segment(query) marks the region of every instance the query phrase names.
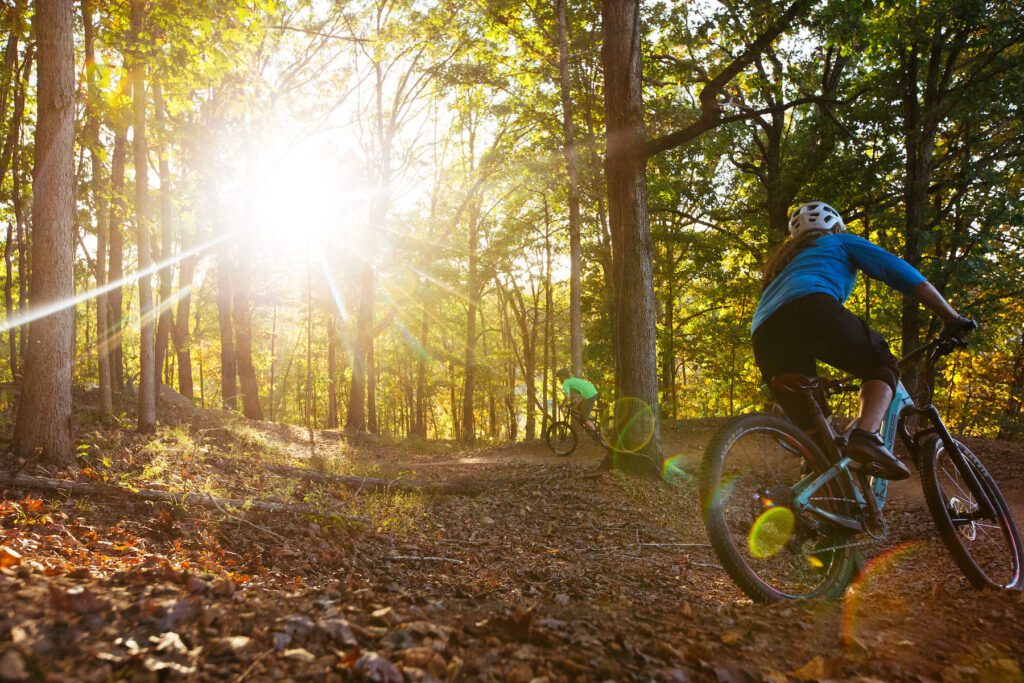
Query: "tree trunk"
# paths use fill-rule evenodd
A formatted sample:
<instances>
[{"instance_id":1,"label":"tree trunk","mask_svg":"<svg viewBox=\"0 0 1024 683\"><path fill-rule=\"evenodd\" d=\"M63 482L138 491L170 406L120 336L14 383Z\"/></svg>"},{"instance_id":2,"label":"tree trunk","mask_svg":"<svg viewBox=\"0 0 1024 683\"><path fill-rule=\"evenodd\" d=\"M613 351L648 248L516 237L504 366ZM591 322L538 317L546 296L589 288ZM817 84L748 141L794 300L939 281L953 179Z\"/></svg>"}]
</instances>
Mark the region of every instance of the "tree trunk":
<instances>
[{"instance_id":1,"label":"tree trunk","mask_svg":"<svg viewBox=\"0 0 1024 683\"><path fill-rule=\"evenodd\" d=\"M662 364L662 402L667 405L666 414L674 420L676 415L675 383L676 383L674 335L675 331L674 308L675 300L674 275L675 263L674 246L670 240L665 244L666 256L666 269L663 275L663 280L666 284L666 291L663 309L663 326L664 330Z\"/></svg>"},{"instance_id":2,"label":"tree trunk","mask_svg":"<svg viewBox=\"0 0 1024 683\"><path fill-rule=\"evenodd\" d=\"M420 347L418 356L417 367L415 421L412 429L413 433L426 439L426 417L425 413L426 393L426 367L429 327L429 320L426 303L424 301L421 322Z\"/></svg>"},{"instance_id":3,"label":"tree trunk","mask_svg":"<svg viewBox=\"0 0 1024 683\"><path fill-rule=\"evenodd\" d=\"M339 371L337 357L340 344L337 316L333 312L328 315L328 406L326 424L326 429L337 429L339 425L338 418L338 396L337 377Z\"/></svg>"},{"instance_id":4,"label":"tree trunk","mask_svg":"<svg viewBox=\"0 0 1024 683\"><path fill-rule=\"evenodd\" d=\"M160 84L154 80L153 85L158 163L158 170L160 182L160 225L161 239L159 252L161 263L166 264L159 272L160 311L156 333L155 354L155 364L157 368L163 367L173 325L172 304L172 290L173 268L169 263L172 253L173 227L172 190L167 141L168 135L164 101Z\"/></svg>"},{"instance_id":5,"label":"tree trunk","mask_svg":"<svg viewBox=\"0 0 1024 683\"><path fill-rule=\"evenodd\" d=\"M156 424L156 394L159 381L155 355L152 282L152 257L148 208L149 198L146 124L145 64L140 55L134 54L131 68L133 119L133 146L135 173L136 217L139 279L140 349L140 370L138 404L138 430L143 433L154 431ZM131 0L131 28L136 50L142 41L142 31L145 18L144 0Z\"/></svg>"},{"instance_id":6,"label":"tree trunk","mask_svg":"<svg viewBox=\"0 0 1024 683\"><path fill-rule=\"evenodd\" d=\"M614 336L617 395L632 400L616 401L616 431L641 425L644 432L650 431L650 437L626 446L646 456L659 466L662 458L659 427L655 310L653 286L652 242L647 211L646 162L641 153L644 138L638 0L617 1L605 0L603 7L604 40L601 55L605 73L605 93L607 154L606 170L612 243L612 266L615 291ZM619 438L620 445L633 440Z\"/></svg>"},{"instance_id":7,"label":"tree trunk","mask_svg":"<svg viewBox=\"0 0 1024 683\"><path fill-rule=\"evenodd\" d=\"M572 371L577 377L582 375L583 356L582 347L581 278L581 222L578 177L575 154L575 130L572 115L568 42L567 0L556 0L556 8L559 61L559 77L562 115L563 149L567 171L570 248L570 342Z\"/></svg>"},{"instance_id":8,"label":"tree trunk","mask_svg":"<svg viewBox=\"0 0 1024 683\"><path fill-rule=\"evenodd\" d=\"M114 283L122 282L123 276L124 243L123 222L126 215L125 188L125 172L128 142L125 122L115 121L114 126L115 135L111 166L111 196L108 225L110 241L109 246L109 282ZM123 322L123 287L119 284L108 293L108 321L110 372L112 389L120 392L124 389L124 368L122 338Z\"/></svg>"},{"instance_id":9,"label":"tree trunk","mask_svg":"<svg viewBox=\"0 0 1024 683\"><path fill-rule=\"evenodd\" d=\"M474 406L476 371L476 339L477 301L479 289L478 274L479 212L474 209L471 213L469 224L468 253L466 332L465 353L465 378L462 412L462 430L461 439L464 443L471 444L475 442L475 417Z\"/></svg>"},{"instance_id":10,"label":"tree trunk","mask_svg":"<svg viewBox=\"0 0 1024 683\"><path fill-rule=\"evenodd\" d=\"M4 249L5 269L5 309L8 321L14 316L14 290L13 286L14 256L12 252L16 245L20 246L24 222L24 215L21 196L21 171L19 142L25 103L25 90L29 72L31 53L26 54L24 79L15 63L19 31L12 29L5 54L5 64L9 69L14 97L14 105L0 162L0 187L6 174L7 159L11 160L10 165L12 176L12 202L14 206L14 219L8 223L7 236ZM19 333L17 327L12 327L8 332L9 360L12 381L16 381L19 374ZM19 279L23 282L29 276L25 270L19 266ZM6 100L0 110L0 122L6 110ZM25 299L19 299L19 309L25 306ZM20 336L24 340L24 331ZM8 95L4 92L5 101Z\"/></svg>"},{"instance_id":11,"label":"tree trunk","mask_svg":"<svg viewBox=\"0 0 1024 683\"><path fill-rule=\"evenodd\" d=\"M918 58L915 45L902 55L902 95L905 165L904 195L905 211L904 246L902 257L911 266L918 268L921 262L921 234L927 202L927 192L930 179L931 154L934 147L934 138L922 129L923 119L919 97L918 74ZM902 300L901 321L901 341L904 354L917 347L920 342L921 314L917 300L906 295ZM914 363L903 367L903 380L910 394L918 398L922 405L928 403L930 396L922 394L926 389L921 363Z\"/></svg>"},{"instance_id":12,"label":"tree trunk","mask_svg":"<svg viewBox=\"0 0 1024 683\"><path fill-rule=\"evenodd\" d=\"M364 262L361 269L360 278L359 303L356 318L356 328L353 352L352 373L349 396L349 402L346 420L346 431L366 432L366 354L372 335L372 312L374 293L374 271L371 263Z\"/></svg>"},{"instance_id":13,"label":"tree trunk","mask_svg":"<svg viewBox=\"0 0 1024 683\"><path fill-rule=\"evenodd\" d=\"M30 299L32 308L41 311L74 295L74 136L75 77L72 4L63 0L39 0L35 3L34 32L38 47L37 114L35 141L32 272ZM73 307L65 306L30 323L24 378L14 431L14 449L20 456L30 458L43 457L62 464L72 464L74 460L72 401Z\"/></svg>"},{"instance_id":14,"label":"tree trunk","mask_svg":"<svg viewBox=\"0 0 1024 683\"><path fill-rule=\"evenodd\" d=\"M88 93L88 109L89 119L86 135L89 143L92 174L92 190L97 229L97 247L95 269L97 294L97 327L98 381L101 414L107 416L113 413L109 360L107 296L103 290L106 283L108 236L108 220L102 157L102 150L99 133L100 125L99 101L100 94L96 86L92 4L90 0L82 0L82 7Z\"/></svg>"},{"instance_id":15,"label":"tree trunk","mask_svg":"<svg viewBox=\"0 0 1024 683\"><path fill-rule=\"evenodd\" d=\"M372 332L372 319L371 322L371 334L367 348L367 366L366 370L367 380L367 429L371 434L379 434L379 426L376 400L377 370L375 360L375 336Z\"/></svg>"},{"instance_id":16,"label":"tree trunk","mask_svg":"<svg viewBox=\"0 0 1024 683\"><path fill-rule=\"evenodd\" d=\"M252 354L252 316L254 307L251 294L252 274L247 264L236 263L233 273L235 277L232 289L232 318L235 347L235 360L241 393L244 416L249 419L264 420L264 415L259 399L258 381Z\"/></svg>"},{"instance_id":17,"label":"tree trunk","mask_svg":"<svg viewBox=\"0 0 1024 683\"><path fill-rule=\"evenodd\" d=\"M191 312L191 304L193 280L198 258L198 254L192 254L181 260L179 275L179 294L175 319L171 329L171 333L178 364L178 376L179 394L194 402L194 385L190 342L189 323Z\"/></svg>"},{"instance_id":18,"label":"tree trunk","mask_svg":"<svg viewBox=\"0 0 1024 683\"><path fill-rule=\"evenodd\" d=\"M549 389L552 388L549 382L549 376L554 375L557 370L551 366L554 362L551 354L553 337L553 311L551 270L552 252L550 227L547 222L547 203L545 199L545 260L544 283L545 300L544 307L544 329L542 383L542 404L545 408L542 418L541 435L545 434L548 427L548 407L557 400L557 395L552 390L551 401L549 404Z\"/></svg>"},{"instance_id":19,"label":"tree trunk","mask_svg":"<svg viewBox=\"0 0 1024 683\"><path fill-rule=\"evenodd\" d=\"M12 251L14 247L15 221L10 221L7 226L6 239L4 247L5 274L4 291L6 320L11 320L14 314L13 297L13 256ZM8 330L9 364L12 381L17 382L19 371L17 340L17 327L13 327Z\"/></svg>"},{"instance_id":20,"label":"tree trunk","mask_svg":"<svg viewBox=\"0 0 1024 683\"><path fill-rule=\"evenodd\" d=\"M218 248L217 281L217 305L221 347L220 351L221 363L221 393L223 408L230 410L237 410L237 369L231 309L232 296L233 268L232 258L228 244L223 241Z\"/></svg>"}]
</instances>

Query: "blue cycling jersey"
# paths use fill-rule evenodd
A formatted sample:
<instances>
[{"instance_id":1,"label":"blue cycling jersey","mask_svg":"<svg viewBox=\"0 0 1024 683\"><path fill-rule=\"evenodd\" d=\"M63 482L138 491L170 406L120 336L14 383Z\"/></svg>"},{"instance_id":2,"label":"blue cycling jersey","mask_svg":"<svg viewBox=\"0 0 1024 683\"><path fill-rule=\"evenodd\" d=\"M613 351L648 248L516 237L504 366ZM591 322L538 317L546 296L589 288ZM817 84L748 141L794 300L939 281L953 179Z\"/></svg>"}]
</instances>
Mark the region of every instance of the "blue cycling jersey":
<instances>
[{"instance_id":1,"label":"blue cycling jersey","mask_svg":"<svg viewBox=\"0 0 1024 683\"><path fill-rule=\"evenodd\" d=\"M783 305L808 294L823 293L833 296L840 302L845 302L853 290L858 270L907 294L926 279L919 272L903 260L863 238L846 233L824 235L798 254L764 290L752 320L751 333Z\"/></svg>"}]
</instances>

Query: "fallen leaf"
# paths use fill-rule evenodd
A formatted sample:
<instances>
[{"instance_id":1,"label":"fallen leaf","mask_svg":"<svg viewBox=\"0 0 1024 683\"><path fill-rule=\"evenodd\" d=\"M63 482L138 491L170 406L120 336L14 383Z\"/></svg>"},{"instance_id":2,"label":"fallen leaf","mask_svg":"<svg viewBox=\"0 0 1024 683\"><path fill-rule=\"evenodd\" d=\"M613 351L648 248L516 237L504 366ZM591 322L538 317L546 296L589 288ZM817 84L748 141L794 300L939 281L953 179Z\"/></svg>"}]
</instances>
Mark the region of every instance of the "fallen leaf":
<instances>
[{"instance_id":1,"label":"fallen leaf","mask_svg":"<svg viewBox=\"0 0 1024 683\"><path fill-rule=\"evenodd\" d=\"M362 679L376 683L403 683L403 676L392 662L375 652L366 652L357 659L352 667L353 672Z\"/></svg>"},{"instance_id":2,"label":"fallen leaf","mask_svg":"<svg viewBox=\"0 0 1024 683\"><path fill-rule=\"evenodd\" d=\"M316 656L307 650L302 648L297 648L295 649L288 649L284 651L283 655L285 658L306 663L311 663L316 661Z\"/></svg>"},{"instance_id":3,"label":"fallen leaf","mask_svg":"<svg viewBox=\"0 0 1024 683\"><path fill-rule=\"evenodd\" d=\"M320 619L316 624L316 628L327 636L337 645L348 647L355 647L358 643L351 627L347 620L339 618Z\"/></svg>"},{"instance_id":4,"label":"fallen leaf","mask_svg":"<svg viewBox=\"0 0 1024 683\"><path fill-rule=\"evenodd\" d=\"M110 607L110 602L97 596L84 586L77 586L64 590L50 583L50 592L51 604L58 609L79 614L88 614L103 611Z\"/></svg>"},{"instance_id":5,"label":"fallen leaf","mask_svg":"<svg viewBox=\"0 0 1024 683\"><path fill-rule=\"evenodd\" d=\"M13 649L8 649L0 658L0 680L7 681L23 681L29 679L29 674L25 665L23 656L17 651Z\"/></svg>"},{"instance_id":6,"label":"fallen leaf","mask_svg":"<svg viewBox=\"0 0 1024 683\"><path fill-rule=\"evenodd\" d=\"M19 565L22 559L22 555L13 549L7 546L0 546L0 568L7 568Z\"/></svg>"},{"instance_id":7,"label":"fallen leaf","mask_svg":"<svg viewBox=\"0 0 1024 683\"><path fill-rule=\"evenodd\" d=\"M813 681L829 678L826 663L822 656L818 655L813 658L809 661L801 668L793 671L792 675L800 681Z\"/></svg>"},{"instance_id":8,"label":"fallen leaf","mask_svg":"<svg viewBox=\"0 0 1024 683\"><path fill-rule=\"evenodd\" d=\"M735 630L731 630L733 631L728 631L722 634L720 638L721 642L727 645L733 645L737 643L743 636L742 632Z\"/></svg>"}]
</instances>

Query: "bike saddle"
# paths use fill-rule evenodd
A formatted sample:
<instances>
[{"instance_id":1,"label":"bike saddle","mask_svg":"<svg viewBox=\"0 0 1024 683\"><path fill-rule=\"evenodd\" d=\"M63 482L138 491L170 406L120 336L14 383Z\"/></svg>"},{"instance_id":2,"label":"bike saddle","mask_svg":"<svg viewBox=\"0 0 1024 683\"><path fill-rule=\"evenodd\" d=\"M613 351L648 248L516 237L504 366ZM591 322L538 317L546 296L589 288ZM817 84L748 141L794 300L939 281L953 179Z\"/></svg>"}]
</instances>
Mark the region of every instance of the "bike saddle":
<instances>
[{"instance_id":1,"label":"bike saddle","mask_svg":"<svg viewBox=\"0 0 1024 683\"><path fill-rule=\"evenodd\" d=\"M799 373L791 372L782 374L771 378L769 385L774 392L806 392L820 389L823 385L823 380L819 377L815 376L811 377Z\"/></svg>"}]
</instances>

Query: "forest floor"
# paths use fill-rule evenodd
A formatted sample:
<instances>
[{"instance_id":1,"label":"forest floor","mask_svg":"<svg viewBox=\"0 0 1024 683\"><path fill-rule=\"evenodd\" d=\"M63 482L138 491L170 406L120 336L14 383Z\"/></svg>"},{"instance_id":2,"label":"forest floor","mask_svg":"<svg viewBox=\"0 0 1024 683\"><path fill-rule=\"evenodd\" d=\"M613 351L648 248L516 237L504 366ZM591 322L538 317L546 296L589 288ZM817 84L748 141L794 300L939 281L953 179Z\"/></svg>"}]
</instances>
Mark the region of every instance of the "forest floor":
<instances>
[{"instance_id":1,"label":"forest floor","mask_svg":"<svg viewBox=\"0 0 1024 683\"><path fill-rule=\"evenodd\" d=\"M553 456L539 443L466 450L437 442L397 443L318 431L312 449L305 430L243 420L213 411L178 411L154 437L142 438L125 426L99 426L83 418L80 481L316 506L322 517L140 502L129 494L104 500L11 489L0 473L0 680L117 680L626 681L771 681L850 680L1021 681L1024 656L1024 594L971 591L937 540L915 478L896 486L890 507L891 538L871 549L866 571L841 602L754 605L735 588L706 544L693 483L684 477L674 485L595 469L603 453L589 443L567 459ZM327 473L461 481L478 495L448 495L362 490L307 481L299 475L308 466ZM1024 520L1024 445L967 439L1005 487ZM695 419L665 426L666 451L694 464L719 421ZM23 474L73 475L25 469Z\"/></svg>"}]
</instances>

